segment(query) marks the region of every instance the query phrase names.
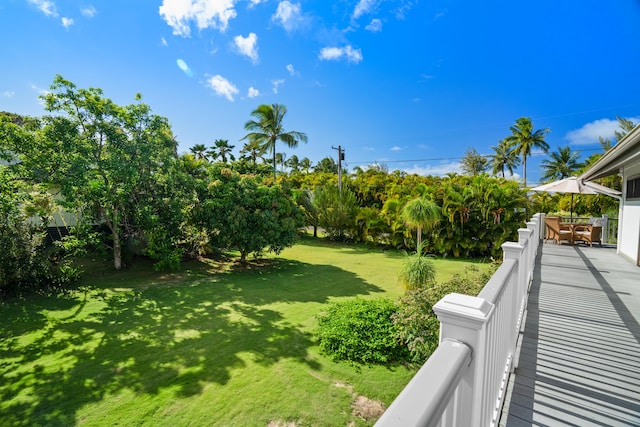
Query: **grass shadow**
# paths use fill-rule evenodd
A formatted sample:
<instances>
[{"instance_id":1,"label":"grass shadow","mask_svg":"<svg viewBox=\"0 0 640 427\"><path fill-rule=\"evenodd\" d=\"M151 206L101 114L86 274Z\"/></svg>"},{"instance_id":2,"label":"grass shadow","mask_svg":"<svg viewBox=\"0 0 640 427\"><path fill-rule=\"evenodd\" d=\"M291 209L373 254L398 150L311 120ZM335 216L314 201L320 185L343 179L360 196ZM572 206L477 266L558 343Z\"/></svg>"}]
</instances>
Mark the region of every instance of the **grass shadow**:
<instances>
[{"instance_id":1,"label":"grass shadow","mask_svg":"<svg viewBox=\"0 0 640 427\"><path fill-rule=\"evenodd\" d=\"M0 306L3 322L0 328L0 419L4 425L74 425L80 408L125 391L139 395L153 396L169 393L177 397L193 396L201 393L208 383L227 384L235 370L245 367L247 360L268 367L283 359L293 359L316 371L320 366L308 349L314 345L311 335L280 311L267 305L276 303L327 302L330 298L371 294L383 291L352 273L330 265L314 265L278 258L266 269L248 269L234 273L196 274L183 273L170 275L155 273L146 265L131 269L128 275L118 272L96 276L72 293L55 298L36 297L27 301L14 301Z\"/></svg>"}]
</instances>

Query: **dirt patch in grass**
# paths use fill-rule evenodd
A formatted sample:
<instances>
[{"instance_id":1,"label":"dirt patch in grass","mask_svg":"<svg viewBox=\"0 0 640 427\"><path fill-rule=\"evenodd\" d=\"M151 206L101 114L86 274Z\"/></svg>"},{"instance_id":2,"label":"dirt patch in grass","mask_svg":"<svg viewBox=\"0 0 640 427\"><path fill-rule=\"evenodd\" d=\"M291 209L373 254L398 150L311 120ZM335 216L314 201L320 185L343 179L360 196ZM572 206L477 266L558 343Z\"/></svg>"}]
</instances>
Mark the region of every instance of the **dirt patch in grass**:
<instances>
[{"instance_id":1,"label":"dirt patch in grass","mask_svg":"<svg viewBox=\"0 0 640 427\"><path fill-rule=\"evenodd\" d=\"M271 420L267 425L267 427L297 427L297 425L293 422L289 422L278 420Z\"/></svg>"},{"instance_id":2,"label":"dirt patch in grass","mask_svg":"<svg viewBox=\"0 0 640 427\"><path fill-rule=\"evenodd\" d=\"M385 411L386 409L381 401L368 399L366 396L358 395L352 403L352 416L360 418L369 421L377 420Z\"/></svg>"},{"instance_id":3,"label":"dirt patch in grass","mask_svg":"<svg viewBox=\"0 0 640 427\"><path fill-rule=\"evenodd\" d=\"M375 421L384 413L386 409L381 401L369 399L365 396L355 394L352 385L337 382L333 385L340 388L346 388L349 393L351 393L354 399L351 404L352 408L352 416L368 421Z\"/></svg>"}]
</instances>

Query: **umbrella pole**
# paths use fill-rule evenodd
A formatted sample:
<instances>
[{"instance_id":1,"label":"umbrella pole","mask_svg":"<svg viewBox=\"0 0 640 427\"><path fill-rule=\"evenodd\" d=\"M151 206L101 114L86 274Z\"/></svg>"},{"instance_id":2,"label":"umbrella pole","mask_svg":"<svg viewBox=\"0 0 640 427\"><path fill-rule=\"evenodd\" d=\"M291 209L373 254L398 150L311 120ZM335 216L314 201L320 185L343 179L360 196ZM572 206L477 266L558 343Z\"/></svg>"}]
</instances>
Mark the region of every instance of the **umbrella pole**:
<instances>
[{"instance_id":1,"label":"umbrella pole","mask_svg":"<svg viewBox=\"0 0 640 427\"><path fill-rule=\"evenodd\" d=\"M571 198L570 215L570 223L573 223L573 199L574 195L575 194L571 193Z\"/></svg>"}]
</instances>

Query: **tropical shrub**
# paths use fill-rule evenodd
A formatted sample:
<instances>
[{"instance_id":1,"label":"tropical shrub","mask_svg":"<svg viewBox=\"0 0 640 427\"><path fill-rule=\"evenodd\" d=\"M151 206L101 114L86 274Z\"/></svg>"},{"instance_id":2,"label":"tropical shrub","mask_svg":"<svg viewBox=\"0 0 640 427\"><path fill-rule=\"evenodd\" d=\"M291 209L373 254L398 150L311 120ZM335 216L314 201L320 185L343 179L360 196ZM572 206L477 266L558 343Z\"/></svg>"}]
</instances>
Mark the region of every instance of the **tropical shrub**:
<instances>
[{"instance_id":1,"label":"tropical shrub","mask_svg":"<svg viewBox=\"0 0 640 427\"><path fill-rule=\"evenodd\" d=\"M314 199L318 212L318 221L320 226L323 227L329 236L334 239L343 238L349 234L354 235L356 226L356 217L358 210L356 199L352 191L347 188L343 188L341 192L337 187L320 187L316 189Z\"/></svg>"},{"instance_id":2,"label":"tropical shrub","mask_svg":"<svg viewBox=\"0 0 640 427\"><path fill-rule=\"evenodd\" d=\"M437 347L439 342L439 322L432 308L441 298L450 293L458 293L476 296L487 282L493 273L494 269L488 272L482 272L475 266L468 266L463 273L454 275L450 280L439 284L410 291L399 300L399 308L392 321L397 329L398 336L407 347L411 361L420 364L424 363L431 354Z\"/></svg>"},{"instance_id":3,"label":"tropical shrub","mask_svg":"<svg viewBox=\"0 0 640 427\"><path fill-rule=\"evenodd\" d=\"M398 339L397 331L392 319L398 308L394 302L384 299L369 300L355 299L349 301L331 304L326 311L318 316L318 327L316 332L321 352L332 356L334 360L343 360L362 363L388 363L406 360L408 354L407 349Z\"/></svg>"},{"instance_id":4,"label":"tropical shrub","mask_svg":"<svg viewBox=\"0 0 640 427\"><path fill-rule=\"evenodd\" d=\"M423 256L418 253L411 255L407 255L404 261L399 277L400 283L408 290L415 290L424 287L429 287L435 284L436 273L434 264L431 257Z\"/></svg>"}]
</instances>

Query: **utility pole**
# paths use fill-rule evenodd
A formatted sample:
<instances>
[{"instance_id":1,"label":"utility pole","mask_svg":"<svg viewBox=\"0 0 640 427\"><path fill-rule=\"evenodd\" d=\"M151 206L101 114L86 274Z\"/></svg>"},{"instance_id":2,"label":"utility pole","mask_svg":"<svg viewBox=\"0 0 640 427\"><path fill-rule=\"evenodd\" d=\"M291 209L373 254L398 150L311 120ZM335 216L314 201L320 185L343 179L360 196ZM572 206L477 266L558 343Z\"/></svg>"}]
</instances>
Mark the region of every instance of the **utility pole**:
<instances>
[{"instance_id":1,"label":"utility pole","mask_svg":"<svg viewBox=\"0 0 640 427\"><path fill-rule=\"evenodd\" d=\"M332 146L332 149L334 149L338 151L338 181L339 193L341 196L342 188L342 162L344 159L344 151L340 145L337 148Z\"/></svg>"}]
</instances>

